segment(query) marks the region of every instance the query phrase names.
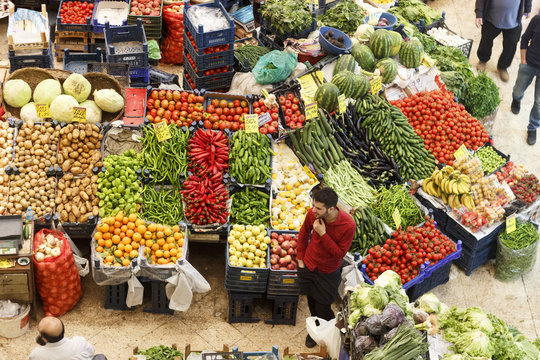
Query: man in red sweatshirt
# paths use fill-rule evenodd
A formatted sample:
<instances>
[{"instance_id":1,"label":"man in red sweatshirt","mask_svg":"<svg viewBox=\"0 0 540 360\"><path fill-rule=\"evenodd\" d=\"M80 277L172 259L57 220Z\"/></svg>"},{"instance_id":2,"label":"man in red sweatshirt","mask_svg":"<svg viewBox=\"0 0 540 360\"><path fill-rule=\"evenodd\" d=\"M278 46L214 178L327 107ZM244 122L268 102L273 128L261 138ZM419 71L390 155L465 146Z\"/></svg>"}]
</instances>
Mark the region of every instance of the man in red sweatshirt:
<instances>
[{"instance_id":1,"label":"man in red sweatshirt","mask_svg":"<svg viewBox=\"0 0 540 360\"><path fill-rule=\"evenodd\" d=\"M333 189L326 187L313 193L314 205L308 212L299 233L297 250L298 270L300 293L306 295L311 315L327 320L332 320L335 316L331 306L338 296L338 288L341 281L341 266L342 260L350 248L355 232L356 224L349 214L337 208L338 196ZM315 341L308 335L306 339L306 346L310 348L316 345Z\"/></svg>"}]
</instances>

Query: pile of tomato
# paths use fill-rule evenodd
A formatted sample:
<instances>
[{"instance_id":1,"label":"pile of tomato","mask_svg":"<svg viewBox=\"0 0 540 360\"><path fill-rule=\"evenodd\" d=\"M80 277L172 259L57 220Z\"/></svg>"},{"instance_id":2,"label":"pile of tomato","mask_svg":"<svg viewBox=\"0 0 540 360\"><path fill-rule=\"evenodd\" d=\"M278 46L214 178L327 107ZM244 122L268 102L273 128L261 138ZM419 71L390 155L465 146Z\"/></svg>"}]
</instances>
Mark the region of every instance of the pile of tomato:
<instances>
[{"instance_id":1,"label":"pile of tomato","mask_svg":"<svg viewBox=\"0 0 540 360\"><path fill-rule=\"evenodd\" d=\"M489 135L479 121L465 110L464 106L455 102L453 93L443 89L426 92L421 92L397 101L390 101L393 105L397 106L405 115L416 132L424 141L426 149L430 151L440 163L453 165L454 153L463 143L469 149L476 150L489 141Z\"/></svg>"},{"instance_id":2,"label":"pile of tomato","mask_svg":"<svg viewBox=\"0 0 540 360\"><path fill-rule=\"evenodd\" d=\"M278 129L279 108L276 102L274 106L273 104L270 109L266 106L264 102L264 98L256 100L252 103L253 109L253 113L260 116L266 113L270 116L271 120L259 127L259 132L263 134L272 134L276 133Z\"/></svg>"},{"instance_id":3,"label":"pile of tomato","mask_svg":"<svg viewBox=\"0 0 540 360\"><path fill-rule=\"evenodd\" d=\"M225 67L214 68L216 69L211 69L203 71L203 76L207 76L224 73L228 72L230 67L228 66L223 66ZM189 53L186 53L187 58L194 71L197 72L198 70L194 61L190 55Z\"/></svg>"},{"instance_id":4,"label":"pile of tomato","mask_svg":"<svg viewBox=\"0 0 540 360\"><path fill-rule=\"evenodd\" d=\"M92 16L94 5L93 3L74 1L70 1L68 2L63 2L61 8L59 12L60 19L62 23L67 24L86 24L86 19Z\"/></svg>"},{"instance_id":5,"label":"pile of tomato","mask_svg":"<svg viewBox=\"0 0 540 360\"><path fill-rule=\"evenodd\" d=\"M210 47L203 49L203 54L209 54L216 53L229 50L230 48L230 44L226 44L222 45ZM189 40L192 45L197 52L198 54L198 48L196 44L192 35L186 30L186 33Z\"/></svg>"},{"instance_id":6,"label":"pile of tomato","mask_svg":"<svg viewBox=\"0 0 540 360\"><path fill-rule=\"evenodd\" d=\"M207 107L204 116L204 121L203 126L207 129L223 130L228 129L232 131L236 131L245 127L243 115L245 114L249 114L250 109L247 100L235 99L231 101L216 99L212 99L210 103Z\"/></svg>"},{"instance_id":7,"label":"pile of tomato","mask_svg":"<svg viewBox=\"0 0 540 360\"><path fill-rule=\"evenodd\" d=\"M279 102L284 114L284 118L286 126L292 129L302 128L305 122L305 114L303 114L300 105L300 101L299 97L292 92L288 92L284 95L279 97Z\"/></svg>"},{"instance_id":8,"label":"pile of tomato","mask_svg":"<svg viewBox=\"0 0 540 360\"><path fill-rule=\"evenodd\" d=\"M146 118L153 123L158 123L165 120L169 124L174 123L180 126L189 126L191 123L203 120L204 110L203 103L205 97L184 91L173 90L152 90L147 101L147 105Z\"/></svg>"},{"instance_id":9,"label":"pile of tomato","mask_svg":"<svg viewBox=\"0 0 540 360\"><path fill-rule=\"evenodd\" d=\"M443 234L437 229L433 220L426 215L426 222L421 227L409 227L405 230L394 231L391 239L387 239L383 246L378 245L370 249L366 258L362 261L366 266L366 273L371 280L375 280L380 275L386 271L391 270L397 273L400 277L403 285L416 277L419 273L421 265L426 264L432 265L435 264L457 250L456 244Z\"/></svg>"}]
</instances>

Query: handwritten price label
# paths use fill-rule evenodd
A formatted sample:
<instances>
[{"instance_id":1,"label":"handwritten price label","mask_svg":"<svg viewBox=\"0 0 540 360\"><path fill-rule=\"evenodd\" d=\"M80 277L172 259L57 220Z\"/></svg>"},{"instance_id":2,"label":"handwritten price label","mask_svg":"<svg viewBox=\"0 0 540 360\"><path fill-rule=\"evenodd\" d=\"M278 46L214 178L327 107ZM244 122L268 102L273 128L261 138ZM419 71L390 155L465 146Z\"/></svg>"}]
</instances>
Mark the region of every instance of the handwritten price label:
<instances>
[{"instance_id":1,"label":"handwritten price label","mask_svg":"<svg viewBox=\"0 0 540 360\"><path fill-rule=\"evenodd\" d=\"M342 94L338 96L339 112L341 114L345 113L346 109L346 105L347 105L345 96L346 95Z\"/></svg>"},{"instance_id":2,"label":"handwritten price label","mask_svg":"<svg viewBox=\"0 0 540 360\"><path fill-rule=\"evenodd\" d=\"M73 107L72 112L72 118L74 122L86 122L86 108L82 107Z\"/></svg>"},{"instance_id":3,"label":"handwritten price label","mask_svg":"<svg viewBox=\"0 0 540 360\"><path fill-rule=\"evenodd\" d=\"M376 76L375 78L370 81L371 87L371 91L373 95L378 94L379 91L382 90L382 83L381 78L380 76Z\"/></svg>"},{"instance_id":4,"label":"handwritten price label","mask_svg":"<svg viewBox=\"0 0 540 360\"><path fill-rule=\"evenodd\" d=\"M392 215L394 221L397 229L400 227L401 223L401 218L400 213L398 208L396 207Z\"/></svg>"},{"instance_id":5,"label":"handwritten price label","mask_svg":"<svg viewBox=\"0 0 540 360\"><path fill-rule=\"evenodd\" d=\"M246 114L248 115L244 115L245 119L245 132L248 133L256 133L259 131L258 116L257 114Z\"/></svg>"},{"instance_id":6,"label":"handwritten price label","mask_svg":"<svg viewBox=\"0 0 540 360\"><path fill-rule=\"evenodd\" d=\"M456 160L460 158L468 155L469 153L465 145L463 143L454 154L454 156Z\"/></svg>"},{"instance_id":7,"label":"handwritten price label","mask_svg":"<svg viewBox=\"0 0 540 360\"><path fill-rule=\"evenodd\" d=\"M306 119L309 120L314 119L318 117L318 111L317 104L318 103L314 102L309 104L305 106L306 114Z\"/></svg>"},{"instance_id":8,"label":"handwritten price label","mask_svg":"<svg viewBox=\"0 0 540 360\"><path fill-rule=\"evenodd\" d=\"M38 119L39 118L51 118L49 106L48 104L41 104L36 103L35 106Z\"/></svg>"},{"instance_id":9,"label":"handwritten price label","mask_svg":"<svg viewBox=\"0 0 540 360\"><path fill-rule=\"evenodd\" d=\"M506 231L508 234L516 230L516 221L515 214L514 216L508 217L506 220Z\"/></svg>"},{"instance_id":10,"label":"handwritten price label","mask_svg":"<svg viewBox=\"0 0 540 360\"><path fill-rule=\"evenodd\" d=\"M323 83L324 77L323 73L320 70L313 73L307 74L297 79L300 84L301 88L301 94L303 99L305 103L307 103L314 100L314 97L319 85Z\"/></svg>"},{"instance_id":11,"label":"handwritten price label","mask_svg":"<svg viewBox=\"0 0 540 360\"><path fill-rule=\"evenodd\" d=\"M261 114L258 118L258 126L260 127L269 122L272 121L272 120L271 116L267 113L263 113L265 114Z\"/></svg>"},{"instance_id":12,"label":"handwritten price label","mask_svg":"<svg viewBox=\"0 0 540 360\"><path fill-rule=\"evenodd\" d=\"M154 124L154 128L158 141L161 142L167 140L171 138L171 134L168 126L166 121L161 121L163 122L156 123Z\"/></svg>"},{"instance_id":13,"label":"handwritten price label","mask_svg":"<svg viewBox=\"0 0 540 360\"><path fill-rule=\"evenodd\" d=\"M307 165L304 165L303 170L304 168L304 170L308 176L314 179L316 179L316 177L311 170Z\"/></svg>"}]
</instances>

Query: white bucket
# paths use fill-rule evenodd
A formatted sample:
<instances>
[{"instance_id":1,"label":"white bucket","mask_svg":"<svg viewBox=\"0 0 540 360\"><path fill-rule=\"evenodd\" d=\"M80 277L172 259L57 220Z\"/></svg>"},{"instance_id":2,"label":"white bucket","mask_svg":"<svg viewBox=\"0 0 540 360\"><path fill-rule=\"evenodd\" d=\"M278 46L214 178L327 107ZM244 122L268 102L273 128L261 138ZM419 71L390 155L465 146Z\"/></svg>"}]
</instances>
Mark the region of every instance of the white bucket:
<instances>
[{"instance_id":1,"label":"white bucket","mask_svg":"<svg viewBox=\"0 0 540 360\"><path fill-rule=\"evenodd\" d=\"M14 317L8 318L0 318L0 336L7 338L15 338L20 336L24 334L28 330L29 324L29 314L31 307L29 304L25 304L26 308L22 312L22 313Z\"/></svg>"}]
</instances>

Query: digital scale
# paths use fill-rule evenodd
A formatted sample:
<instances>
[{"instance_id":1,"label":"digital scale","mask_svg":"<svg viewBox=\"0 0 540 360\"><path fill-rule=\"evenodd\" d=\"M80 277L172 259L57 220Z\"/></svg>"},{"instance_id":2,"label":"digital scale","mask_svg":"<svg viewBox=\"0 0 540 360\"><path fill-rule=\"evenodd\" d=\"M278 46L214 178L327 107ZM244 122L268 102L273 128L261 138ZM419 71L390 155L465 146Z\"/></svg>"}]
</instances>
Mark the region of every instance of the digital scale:
<instances>
[{"instance_id":1,"label":"digital scale","mask_svg":"<svg viewBox=\"0 0 540 360\"><path fill-rule=\"evenodd\" d=\"M23 220L22 215L13 215L11 216L4 216L0 217L0 255L17 255L22 246L23 242Z\"/></svg>"},{"instance_id":2,"label":"digital scale","mask_svg":"<svg viewBox=\"0 0 540 360\"><path fill-rule=\"evenodd\" d=\"M236 24L237 24L243 29L245 33L251 33L256 28L255 25L253 11L253 5L249 5L242 8L231 14L234 19ZM241 36L244 37L246 36Z\"/></svg>"}]
</instances>

